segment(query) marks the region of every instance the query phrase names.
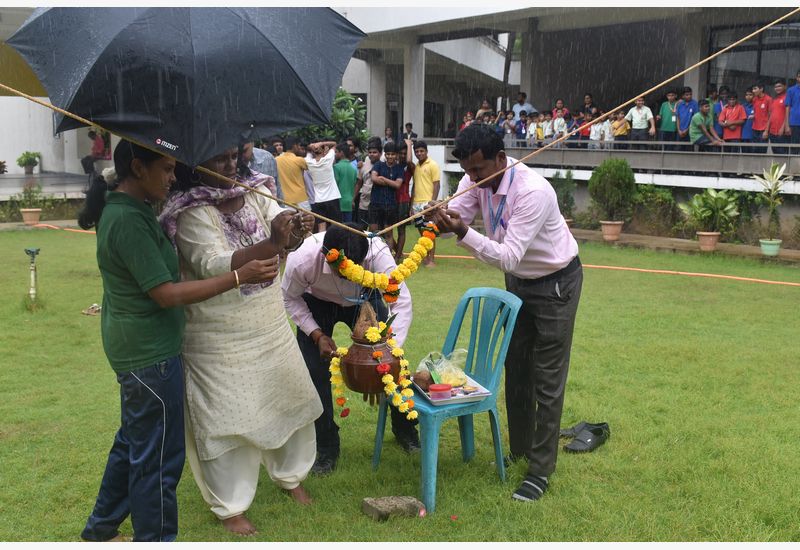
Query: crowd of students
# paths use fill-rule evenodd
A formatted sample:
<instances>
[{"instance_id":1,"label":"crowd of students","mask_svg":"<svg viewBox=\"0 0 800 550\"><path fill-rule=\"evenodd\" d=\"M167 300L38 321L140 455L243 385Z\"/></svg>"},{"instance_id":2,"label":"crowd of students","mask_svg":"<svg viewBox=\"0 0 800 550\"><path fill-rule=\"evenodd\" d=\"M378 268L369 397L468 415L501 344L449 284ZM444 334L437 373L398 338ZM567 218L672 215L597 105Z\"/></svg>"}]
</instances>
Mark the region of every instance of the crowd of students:
<instances>
[{"instance_id":1,"label":"crowd of students","mask_svg":"<svg viewBox=\"0 0 800 550\"><path fill-rule=\"evenodd\" d=\"M706 99L694 100L691 87L668 90L663 102L652 109L646 105L643 97L637 98L635 107L613 112L603 120L597 120L606 113L595 104L592 94L585 94L583 104L570 112L562 99L556 99L552 108L537 112L522 92L512 109L494 113L485 98L476 114L469 112L464 115L459 131L472 124L490 125L503 138L506 147L541 147L577 130L567 139L553 146L595 149L628 149L648 149L654 147L644 142L655 139L661 142L682 142L662 145L668 150L717 150L721 147L730 152L766 153L770 143L773 154L788 154L790 149L782 144L800 144L800 70L795 84L787 89L787 80L780 78L771 81L772 94L767 93L765 83L760 82L745 89L741 97L728 86L708 85ZM742 143L765 144L761 146L741 146Z\"/></svg>"}]
</instances>

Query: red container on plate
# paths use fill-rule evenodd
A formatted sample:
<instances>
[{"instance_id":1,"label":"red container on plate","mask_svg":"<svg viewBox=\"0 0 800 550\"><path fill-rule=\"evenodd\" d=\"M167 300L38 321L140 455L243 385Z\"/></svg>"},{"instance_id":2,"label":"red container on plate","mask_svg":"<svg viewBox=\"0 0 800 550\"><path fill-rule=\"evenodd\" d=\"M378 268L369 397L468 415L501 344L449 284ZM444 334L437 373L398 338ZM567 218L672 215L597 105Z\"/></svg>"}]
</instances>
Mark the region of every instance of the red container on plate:
<instances>
[{"instance_id":1,"label":"red container on plate","mask_svg":"<svg viewBox=\"0 0 800 550\"><path fill-rule=\"evenodd\" d=\"M451 396L451 392L452 386L449 384L430 384L429 389L430 399L449 399Z\"/></svg>"}]
</instances>

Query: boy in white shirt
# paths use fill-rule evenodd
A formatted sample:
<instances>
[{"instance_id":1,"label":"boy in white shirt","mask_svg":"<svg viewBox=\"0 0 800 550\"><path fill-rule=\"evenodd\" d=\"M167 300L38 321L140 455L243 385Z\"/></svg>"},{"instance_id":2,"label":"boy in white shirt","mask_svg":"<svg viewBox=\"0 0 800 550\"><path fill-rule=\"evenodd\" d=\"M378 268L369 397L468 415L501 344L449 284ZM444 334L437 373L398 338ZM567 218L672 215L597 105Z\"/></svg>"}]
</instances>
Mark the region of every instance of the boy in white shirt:
<instances>
[{"instance_id":1,"label":"boy in white shirt","mask_svg":"<svg viewBox=\"0 0 800 550\"><path fill-rule=\"evenodd\" d=\"M556 109L556 117L551 121L550 125L552 136L548 142L555 141L567 133L567 125L564 119L562 109ZM563 148L563 141L554 146L554 148ZM547 133L547 127L544 132Z\"/></svg>"},{"instance_id":2,"label":"boy in white shirt","mask_svg":"<svg viewBox=\"0 0 800 550\"><path fill-rule=\"evenodd\" d=\"M613 114L612 114L602 123L603 129L603 148L608 149L613 149L613 143L614 139L612 126L612 122Z\"/></svg>"},{"instance_id":3,"label":"boy in white shirt","mask_svg":"<svg viewBox=\"0 0 800 550\"><path fill-rule=\"evenodd\" d=\"M334 177L333 165L335 161L335 151L336 141L326 141L310 144L307 148L306 163L308 167L308 172L312 179L314 190L314 203L311 208L313 212L337 221L341 221L340 193ZM326 222L319 222L319 231L324 231L326 227Z\"/></svg>"}]
</instances>

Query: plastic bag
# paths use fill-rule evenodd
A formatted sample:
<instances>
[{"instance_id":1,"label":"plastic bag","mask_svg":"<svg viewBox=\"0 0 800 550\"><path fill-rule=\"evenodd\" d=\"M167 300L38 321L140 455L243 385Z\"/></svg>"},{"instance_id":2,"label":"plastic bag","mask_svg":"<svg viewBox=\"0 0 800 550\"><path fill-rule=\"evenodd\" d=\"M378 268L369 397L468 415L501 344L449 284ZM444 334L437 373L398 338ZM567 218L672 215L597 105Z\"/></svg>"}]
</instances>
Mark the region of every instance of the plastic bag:
<instances>
[{"instance_id":1,"label":"plastic bag","mask_svg":"<svg viewBox=\"0 0 800 550\"><path fill-rule=\"evenodd\" d=\"M434 382L449 384L454 387L458 387L462 386L466 383L467 379L463 370L466 364L467 350L463 349L455 349L448 356L444 357L438 352L430 352L421 360L416 371L421 372L427 371L431 373Z\"/></svg>"}]
</instances>

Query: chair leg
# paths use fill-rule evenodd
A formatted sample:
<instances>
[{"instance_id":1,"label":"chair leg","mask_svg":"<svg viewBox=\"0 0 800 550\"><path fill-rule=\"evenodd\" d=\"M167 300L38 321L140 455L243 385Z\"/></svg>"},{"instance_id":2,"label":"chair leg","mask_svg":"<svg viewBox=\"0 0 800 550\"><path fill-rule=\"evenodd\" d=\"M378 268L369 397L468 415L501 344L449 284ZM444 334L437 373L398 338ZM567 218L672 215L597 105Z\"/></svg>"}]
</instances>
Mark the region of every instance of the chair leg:
<instances>
[{"instance_id":1,"label":"chair leg","mask_svg":"<svg viewBox=\"0 0 800 550\"><path fill-rule=\"evenodd\" d=\"M506 480L506 479L502 441L497 414L496 408L493 408L488 411L493 439L495 454L495 461L497 472L502 482Z\"/></svg>"},{"instance_id":2,"label":"chair leg","mask_svg":"<svg viewBox=\"0 0 800 550\"><path fill-rule=\"evenodd\" d=\"M388 408L389 404L386 399L385 395L381 395L378 407L379 410L375 438L372 465L373 470L377 470L380 462Z\"/></svg>"},{"instance_id":3,"label":"chair leg","mask_svg":"<svg viewBox=\"0 0 800 550\"><path fill-rule=\"evenodd\" d=\"M474 437L474 429L473 414L468 414L470 415L459 416L458 419L463 461L467 462L473 458L475 454Z\"/></svg>"},{"instance_id":4,"label":"chair leg","mask_svg":"<svg viewBox=\"0 0 800 550\"><path fill-rule=\"evenodd\" d=\"M428 513L433 513L435 509L437 474L439 442L439 437L441 422L439 419L432 418L428 416L421 416L420 428L421 446L421 484L422 500Z\"/></svg>"}]
</instances>

